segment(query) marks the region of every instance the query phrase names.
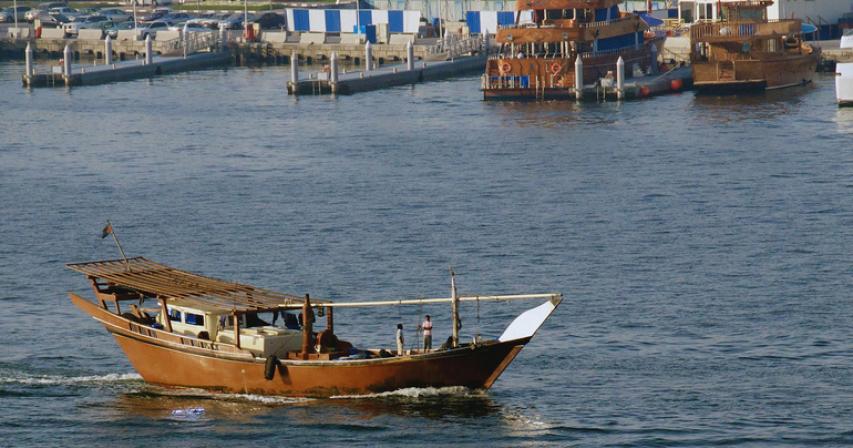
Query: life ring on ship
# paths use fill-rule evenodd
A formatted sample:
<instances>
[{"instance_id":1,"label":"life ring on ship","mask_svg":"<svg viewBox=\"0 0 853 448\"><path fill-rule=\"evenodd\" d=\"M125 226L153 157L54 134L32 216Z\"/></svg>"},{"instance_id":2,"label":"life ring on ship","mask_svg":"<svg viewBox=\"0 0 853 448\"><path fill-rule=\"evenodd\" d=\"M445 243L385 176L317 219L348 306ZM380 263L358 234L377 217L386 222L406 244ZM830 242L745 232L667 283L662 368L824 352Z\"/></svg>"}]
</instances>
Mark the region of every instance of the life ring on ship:
<instances>
[{"instance_id":1,"label":"life ring on ship","mask_svg":"<svg viewBox=\"0 0 853 448\"><path fill-rule=\"evenodd\" d=\"M510 63L505 61L500 64L499 69L502 74L506 74L511 72L512 71L512 67Z\"/></svg>"},{"instance_id":2,"label":"life ring on ship","mask_svg":"<svg viewBox=\"0 0 853 448\"><path fill-rule=\"evenodd\" d=\"M554 74L555 74L559 73L562 69L562 65L557 62L553 62L550 66L550 71Z\"/></svg>"}]
</instances>

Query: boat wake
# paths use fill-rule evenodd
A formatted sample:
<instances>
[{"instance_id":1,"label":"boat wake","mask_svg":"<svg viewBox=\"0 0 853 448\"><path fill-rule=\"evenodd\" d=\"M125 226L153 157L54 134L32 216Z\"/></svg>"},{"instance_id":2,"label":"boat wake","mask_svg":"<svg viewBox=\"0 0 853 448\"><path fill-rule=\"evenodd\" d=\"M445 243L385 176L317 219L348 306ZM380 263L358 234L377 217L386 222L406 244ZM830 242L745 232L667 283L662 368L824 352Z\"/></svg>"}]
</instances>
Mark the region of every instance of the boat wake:
<instances>
[{"instance_id":1,"label":"boat wake","mask_svg":"<svg viewBox=\"0 0 853 448\"><path fill-rule=\"evenodd\" d=\"M315 400L310 398L252 394L244 393L231 393L219 392L196 388L165 388L151 385L147 388L145 395L168 398L189 399L212 400L228 402L250 402L273 406L276 405L286 405L303 403Z\"/></svg>"},{"instance_id":2,"label":"boat wake","mask_svg":"<svg viewBox=\"0 0 853 448\"><path fill-rule=\"evenodd\" d=\"M330 399L364 399L387 398L425 398L443 396L456 396L460 397L473 396L480 396L480 392L461 386L446 387L404 388L386 392L367 394L345 395L331 396Z\"/></svg>"},{"instance_id":3,"label":"boat wake","mask_svg":"<svg viewBox=\"0 0 853 448\"><path fill-rule=\"evenodd\" d=\"M72 376L50 375L34 375L18 372L11 372L0 375L0 384L41 385L47 386L58 385L100 385L110 383L131 382L142 381L141 376L136 373L129 373L119 374L115 373L102 375Z\"/></svg>"}]
</instances>

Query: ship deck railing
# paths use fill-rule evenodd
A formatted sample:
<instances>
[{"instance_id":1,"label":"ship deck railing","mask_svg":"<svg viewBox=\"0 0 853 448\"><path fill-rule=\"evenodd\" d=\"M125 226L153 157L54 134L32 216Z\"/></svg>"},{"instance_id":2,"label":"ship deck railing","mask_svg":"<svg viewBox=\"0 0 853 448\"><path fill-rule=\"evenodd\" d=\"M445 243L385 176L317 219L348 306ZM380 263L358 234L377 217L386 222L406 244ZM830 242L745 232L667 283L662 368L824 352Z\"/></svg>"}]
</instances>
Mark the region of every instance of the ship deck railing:
<instances>
[{"instance_id":1,"label":"ship deck railing","mask_svg":"<svg viewBox=\"0 0 853 448\"><path fill-rule=\"evenodd\" d=\"M690 29L691 40L695 42L735 41L755 37L770 37L778 35L786 35L799 34L801 30L801 21L797 19L782 19L763 22L733 21L702 23L694 24Z\"/></svg>"}]
</instances>

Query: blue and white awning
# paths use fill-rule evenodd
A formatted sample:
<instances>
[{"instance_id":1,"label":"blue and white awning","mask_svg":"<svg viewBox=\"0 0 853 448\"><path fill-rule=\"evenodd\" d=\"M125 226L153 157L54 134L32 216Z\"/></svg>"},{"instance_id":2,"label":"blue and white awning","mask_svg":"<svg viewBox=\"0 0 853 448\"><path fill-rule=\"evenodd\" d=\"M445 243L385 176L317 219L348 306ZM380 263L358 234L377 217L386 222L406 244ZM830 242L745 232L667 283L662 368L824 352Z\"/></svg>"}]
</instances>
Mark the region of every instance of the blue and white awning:
<instances>
[{"instance_id":1,"label":"blue and white awning","mask_svg":"<svg viewBox=\"0 0 853 448\"><path fill-rule=\"evenodd\" d=\"M466 20L470 33L477 34L487 32L492 34L496 33L500 27L511 26L515 24L516 15L517 11L468 11L466 14ZM521 11L520 23L532 23L532 11Z\"/></svg>"},{"instance_id":2,"label":"blue and white awning","mask_svg":"<svg viewBox=\"0 0 853 448\"><path fill-rule=\"evenodd\" d=\"M357 24L362 26L377 24L388 24L390 33L417 33L420 25L421 12L406 10L360 10L320 9L286 9L288 31L309 32L338 32L353 33Z\"/></svg>"}]
</instances>

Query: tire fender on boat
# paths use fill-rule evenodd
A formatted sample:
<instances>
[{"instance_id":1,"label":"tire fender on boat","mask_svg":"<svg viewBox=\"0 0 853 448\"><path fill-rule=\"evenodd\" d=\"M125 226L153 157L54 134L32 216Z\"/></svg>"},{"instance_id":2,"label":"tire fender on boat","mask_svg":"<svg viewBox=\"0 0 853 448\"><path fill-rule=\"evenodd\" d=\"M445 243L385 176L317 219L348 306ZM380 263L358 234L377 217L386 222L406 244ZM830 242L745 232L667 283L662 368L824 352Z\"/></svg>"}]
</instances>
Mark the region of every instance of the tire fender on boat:
<instances>
[{"instance_id":1,"label":"tire fender on boat","mask_svg":"<svg viewBox=\"0 0 853 448\"><path fill-rule=\"evenodd\" d=\"M272 380L279 365L279 361L276 355L272 355L267 357L265 365L264 376L266 380Z\"/></svg>"}]
</instances>

